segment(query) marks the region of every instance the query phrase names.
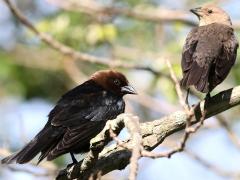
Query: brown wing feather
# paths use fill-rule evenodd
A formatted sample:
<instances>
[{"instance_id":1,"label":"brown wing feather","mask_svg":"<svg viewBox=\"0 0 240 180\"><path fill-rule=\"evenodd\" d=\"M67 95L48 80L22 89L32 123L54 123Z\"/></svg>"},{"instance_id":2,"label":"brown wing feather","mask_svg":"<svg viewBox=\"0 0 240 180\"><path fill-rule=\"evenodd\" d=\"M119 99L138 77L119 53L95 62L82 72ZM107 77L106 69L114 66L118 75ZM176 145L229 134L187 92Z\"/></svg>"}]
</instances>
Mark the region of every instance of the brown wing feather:
<instances>
[{"instance_id":1,"label":"brown wing feather","mask_svg":"<svg viewBox=\"0 0 240 180\"><path fill-rule=\"evenodd\" d=\"M200 35L198 26L196 27L191 30L186 39L186 41L183 48L181 65L182 67L183 77L180 83L183 87L187 87L194 84L197 84L200 79L202 72L201 68L197 63L197 59L198 57L196 53L196 49L198 44Z\"/></svg>"},{"instance_id":2,"label":"brown wing feather","mask_svg":"<svg viewBox=\"0 0 240 180\"><path fill-rule=\"evenodd\" d=\"M181 81L181 86L187 86L194 85L196 89L202 92L210 92L215 86L223 81L229 72L231 68L235 61L236 55L237 43L233 36L228 33L233 34L232 28L221 24L214 23L210 25L205 26L201 26L192 30L187 37L186 42L183 49L182 60L182 64L183 78Z\"/></svg>"},{"instance_id":3,"label":"brown wing feather","mask_svg":"<svg viewBox=\"0 0 240 180\"><path fill-rule=\"evenodd\" d=\"M198 41L199 36L198 32L198 28L193 28L193 30L189 33L187 37L183 48L182 56L181 67L182 65L183 75L185 76L190 68L193 61L193 57L192 59L194 52L195 52Z\"/></svg>"},{"instance_id":4,"label":"brown wing feather","mask_svg":"<svg viewBox=\"0 0 240 180\"><path fill-rule=\"evenodd\" d=\"M212 87L211 87L212 89L222 82L225 78L226 78L235 62L237 56L237 52L238 46L239 46L238 41L233 33L233 29L229 29L227 33L225 33L226 38L225 36L226 41L223 42L222 50L216 62L215 68L214 71L215 71L214 73L215 75L210 78L210 83Z\"/></svg>"}]
</instances>

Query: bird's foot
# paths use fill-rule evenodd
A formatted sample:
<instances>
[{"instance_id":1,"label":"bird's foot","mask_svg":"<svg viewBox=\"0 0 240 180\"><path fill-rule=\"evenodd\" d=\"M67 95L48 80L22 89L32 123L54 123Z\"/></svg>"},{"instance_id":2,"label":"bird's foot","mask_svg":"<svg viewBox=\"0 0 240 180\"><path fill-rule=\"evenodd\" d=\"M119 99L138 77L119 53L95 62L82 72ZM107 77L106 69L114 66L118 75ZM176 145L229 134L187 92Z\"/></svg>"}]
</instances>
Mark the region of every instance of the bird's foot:
<instances>
[{"instance_id":1,"label":"bird's foot","mask_svg":"<svg viewBox=\"0 0 240 180\"><path fill-rule=\"evenodd\" d=\"M190 89L189 87L187 90L187 92L185 102L185 103L188 107L189 109L190 107L188 99L190 90Z\"/></svg>"},{"instance_id":2,"label":"bird's foot","mask_svg":"<svg viewBox=\"0 0 240 180\"><path fill-rule=\"evenodd\" d=\"M71 164L77 164L78 162L73 153L71 151L70 153L73 163Z\"/></svg>"},{"instance_id":3,"label":"bird's foot","mask_svg":"<svg viewBox=\"0 0 240 180\"><path fill-rule=\"evenodd\" d=\"M75 165L77 163L71 163L67 165L67 169L68 169Z\"/></svg>"},{"instance_id":4,"label":"bird's foot","mask_svg":"<svg viewBox=\"0 0 240 180\"><path fill-rule=\"evenodd\" d=\"M211 97L210 93L209 91L206 95L205 99L205 103L206 105L209 101L210 103Z\"/></svg>"}]
</instances>

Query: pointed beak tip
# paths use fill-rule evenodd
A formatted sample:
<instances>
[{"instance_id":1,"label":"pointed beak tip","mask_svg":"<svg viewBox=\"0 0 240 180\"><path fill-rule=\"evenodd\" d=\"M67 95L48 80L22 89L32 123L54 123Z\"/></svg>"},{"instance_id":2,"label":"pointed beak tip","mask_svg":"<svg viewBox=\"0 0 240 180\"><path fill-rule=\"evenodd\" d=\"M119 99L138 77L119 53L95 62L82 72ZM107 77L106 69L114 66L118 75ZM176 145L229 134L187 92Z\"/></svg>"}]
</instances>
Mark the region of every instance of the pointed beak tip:
<instances>
[{"instance_id":1,"label":"pointed beak tip","mask_svg":"<svg viewBox=\"0 0 240 180\"><path fill-rule=\"evenodd\" d=\"M131 94L133 95L137 95L139 94L135 91Z\"/></svg>"},{"instance_id":2,"label":"pointed beak tip","mask_svg":"<svg viewBox=\"0 0 240 180\"><path fill-rule=\"evenodd\" d=\"M190 13L191 12L196 15L199 16L199 13L201 9L201 7L196 8L190 9Z\"/></svg>"},{"instance_id":3,"label":"pointed beak tip","mask_svg":"<svg viewBox=\"0 0 240 180\"><path fill-rule=\"evenodd\" d=\"M195 13L194 9L190 9L189 11L193 13Z\"/></svg>"},{"instance_id":4,"label":"pointed beak tip","mask_svg":"<svg viewBox=\"0 0 240 180\"><path fill-rule=\"evenodd\" d=\"M136 91L132 86L128 85L129 86L125 86L121 88L121 92L125 94L130 94L137 95L137 92Z\"/></svg>"}]
</instances>

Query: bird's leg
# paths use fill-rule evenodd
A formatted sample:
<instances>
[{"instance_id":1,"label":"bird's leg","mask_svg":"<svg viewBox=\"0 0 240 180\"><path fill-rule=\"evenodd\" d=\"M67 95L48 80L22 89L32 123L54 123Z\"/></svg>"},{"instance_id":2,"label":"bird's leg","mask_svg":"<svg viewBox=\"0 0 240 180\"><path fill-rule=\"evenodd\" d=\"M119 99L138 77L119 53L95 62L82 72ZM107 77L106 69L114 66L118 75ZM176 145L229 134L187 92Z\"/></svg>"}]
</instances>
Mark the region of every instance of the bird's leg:
<instances>
[{"instance_id":1,"label":"bird's leg","mask_svg":"<svg viewBox=\"0 0 240 180\"><path fill-rule=\"evenodd\" d=\"M69 168L78 163L78 162L74 156L75 155L71 152L70 151L71 158L73 162L73 163L67 165L67 168Z\"/></svg>"},{"instance_id":2,"label":"bird's leg","mask_svg":"<svg viewBox=\"0 0 240 180\"><path fill-rule=\"evenodd\" d=\"M78 162L74 156L74 155L71 151L70 154L73 162L73 164L77 164Z\"/></svg>"},{"instance_id":3,"label":"bird's leg","mask_svg":"<svg viewBox=\"0 0 240 180\"><path fill-rule=\"evenodd\" d=\"M189 97L190 88L188 88L187 91L185 102L189 108L188 96Z\"/></svg>"},{"instance_id":4,"label":"bird's leg","mask_svg":"<svg viewBox=\"0 0 240 180\"><path fill-rule=\"evenodd\" d=\"M205 100L205 104L206 104L210 101L211 97L210 93L209 91L206 95Z\"/></svg>"}]
</instances>

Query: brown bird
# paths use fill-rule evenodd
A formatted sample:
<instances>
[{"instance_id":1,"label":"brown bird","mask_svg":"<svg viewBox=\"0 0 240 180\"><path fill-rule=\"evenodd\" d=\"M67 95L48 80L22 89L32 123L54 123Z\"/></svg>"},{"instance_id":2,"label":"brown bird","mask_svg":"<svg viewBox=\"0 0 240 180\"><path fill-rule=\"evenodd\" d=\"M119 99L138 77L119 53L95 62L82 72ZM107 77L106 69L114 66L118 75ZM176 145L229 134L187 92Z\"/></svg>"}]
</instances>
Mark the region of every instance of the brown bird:
<instances>
[{"instance_id":1,"label":"brown bird","mask_svg":"<svg viewBox=\"0 0 240 180\"><path fill-rule=\"evenodd\" d=\"M207 93L207 97L210 97L210 92L227 77L231 68L234 64L237 56L238 40L236 39L230 18L228 14L220 8L213 5L203 5L205 6L189 10L193 13L199 18L199 27L194 27L191 31L187 36L185 44L183 48L181 65L182 67L183 77L181 81L181 86L188 87L193 84L197 90L204 93Z\"/></svg>"},{"instance_id":2,"label":"brown bird","mask_svg":"<svg viewBox=\"0 0 240 180\"><path fill-rule=\"evenodd\" d=\"M75 153L87 152L89 150L90 140L94 137L104 128L106 121L116 118L119 114L124 112L125 108L125 103L122 97L127 94L137 94L133 87L129 85L128 81L122 73L110 70L105 70L103 71L99 71L93 74L89 80L71 90L62 96L55 107L50 112L48 121L43 129L36 135L34 139L27 144L24 148L15 154L7 157L0 162L5 163L9 163L14 162L22 164L22 163L26 163L34 158L37 154L41 153L38 163L47 157L47 160L52 160L65 153L70 153L73 161L75 164L77 161L74 156Z\"/></svg>"}]
</instances>

